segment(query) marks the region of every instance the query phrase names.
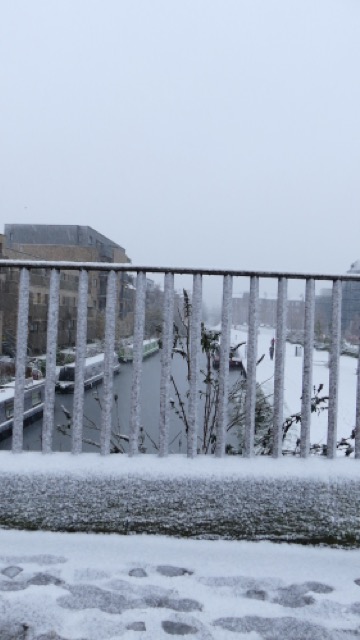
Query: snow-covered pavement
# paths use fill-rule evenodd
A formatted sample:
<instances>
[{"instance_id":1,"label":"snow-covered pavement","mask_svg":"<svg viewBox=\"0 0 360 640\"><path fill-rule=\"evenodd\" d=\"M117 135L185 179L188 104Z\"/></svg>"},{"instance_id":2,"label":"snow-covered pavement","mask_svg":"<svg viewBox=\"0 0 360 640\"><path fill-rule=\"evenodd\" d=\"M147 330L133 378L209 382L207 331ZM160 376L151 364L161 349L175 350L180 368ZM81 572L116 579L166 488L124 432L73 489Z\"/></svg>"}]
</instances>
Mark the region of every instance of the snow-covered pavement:
<instances>
[{"instance_id":1,"label":"snow-covered pavement","mask_svg":"<svg viewBox=\"0 0 360 640\"><path fill-rule=\"evenodd\" d=\"M205 640L351 640L360 637L360 551L247 542L184 540L150 536L130 536L9 531L0 530L0 640L107 640L119 638L126 640L161 640L171 637L186 637Z\"/></svg>"}]
</instances>

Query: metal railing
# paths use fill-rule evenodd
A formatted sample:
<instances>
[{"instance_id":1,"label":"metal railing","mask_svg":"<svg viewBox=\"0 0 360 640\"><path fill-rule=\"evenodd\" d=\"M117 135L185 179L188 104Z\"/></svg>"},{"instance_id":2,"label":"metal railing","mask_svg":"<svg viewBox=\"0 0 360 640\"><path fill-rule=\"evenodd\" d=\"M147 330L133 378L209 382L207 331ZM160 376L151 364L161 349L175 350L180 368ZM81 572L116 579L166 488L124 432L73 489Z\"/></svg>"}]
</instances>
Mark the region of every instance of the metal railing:
<instances>
[{"instance_id":1,"label":"metal railing","mask_svg":"<svg viewBox=\"0 0 360 640\"><path fill-rule=\"evenodd\" d=\"M278 284L274 386L273 457L279 458L282 454L287 293L288 281L301 280L306 283L301 416L301 458L309 457L312 387L314 332L315 286L316 281L332 281L332 295L331 342L329 364L329 391L327 457L334 458L336 454L339 369L341 334L341 303L343 282L350 281L360 282L360 275L336 275L158 267L121 264L0 260L0 268L9 267L20 270L17 334L15 394L12 451L17 453L23 450L23 425L25 370L27 353L30 271L45 268L50 275L47 333L45 400L43 421L42 448L44 453L52 452L56 372L56 356L59 310L60 271L75 271L79 273L73 422L72 431L72 453L77 454L82 451L83 412L84 404L84 366L86 354L88 278L89 272L106 272L107 278L105 338L104 393L100 442L102 455L110 454L111 414L113 399L113 358L115 342L115 320L118 291L116 276L118 272L136 273L136 286L133 361L129 441L129 456L137 455L140 424L139 416L144 330L146 273L164 273L164 290L160 390L159 455L166 456L169 451L170 380L173 337L174 276L180 274L193 275L191 330L191 380L189 384L189 427L187 437L187 455L192 458L197 454L198 397L200 381L202 282L204 276L222 276L223 285L219 379L219 406L216 430L216 457L223 457L225 453L229 371L229 357L233 288L233 278L248 277L250 287L248 325L245 424L245 457L252 457L254 453L256 386L257 340L259 322L259 280L264 279L276 279ZM357 383L355 438L355 457L360 458L360 366L357 366Z\"/></svg>"}]
</instances>

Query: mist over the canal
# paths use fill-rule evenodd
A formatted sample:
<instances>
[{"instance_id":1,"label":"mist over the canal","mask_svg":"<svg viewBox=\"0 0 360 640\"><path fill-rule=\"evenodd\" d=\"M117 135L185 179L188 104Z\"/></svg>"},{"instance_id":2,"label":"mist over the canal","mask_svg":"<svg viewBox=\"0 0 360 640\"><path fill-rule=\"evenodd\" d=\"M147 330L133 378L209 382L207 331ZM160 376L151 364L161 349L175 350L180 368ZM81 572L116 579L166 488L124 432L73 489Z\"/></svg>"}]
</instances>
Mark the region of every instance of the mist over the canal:
<instances>
[{"instance_id":1,"label":"mist over the canal","mask_svg":"<svg viewBox=\"0 0 360 640\"><path fill-rule=\"evenodd\" d=\"M143 361L141 397L141 425L149 436L145 435L144 445L147 453L157 453L151 439L158 445L159 439L160 385L160 371L161 367L160 352ZM95 452L100 450L97 446L86 441L100 442L101 408L101 402L103 391L103 384L98 385L85 391L84 400L84 409L83 452ZM114 395L119 396L113 407L113 425L120 424L120 433L128 435L129 431L130 405L132 381L132 363L121 364L120 374L114 376ZM73 399L73 394L55 394L55 412L53 442L53 451L71 451L71 429L68 430L69 435L64 435L57 429L57 425L65 425L69 422L61 408L62 404L72 415ZM169 442L176 438L170 448L171 453L185 453L187 444L184 426L179 417L171 410L170 415L170 431ZM41 451L42 418L24 427L24 450ZM184 400L187 405L186 393L188 386L185 361L178 355L172 359L172 372ZM11 437L0 442L0 449L11 449ZM230 385L234 382L239 373L235 371L230 371ZM229 441L236 445L236 430L229 435ZM199 417L199 430L202 420L202 402L199 401L200 412ZM91 428L88 418L99 427ZM124 442L124 450L128 452L128 444ZM206 358L202 354L204 367ZM175 398L173 391L171 396Z\"/></svg>"}]
</instances>

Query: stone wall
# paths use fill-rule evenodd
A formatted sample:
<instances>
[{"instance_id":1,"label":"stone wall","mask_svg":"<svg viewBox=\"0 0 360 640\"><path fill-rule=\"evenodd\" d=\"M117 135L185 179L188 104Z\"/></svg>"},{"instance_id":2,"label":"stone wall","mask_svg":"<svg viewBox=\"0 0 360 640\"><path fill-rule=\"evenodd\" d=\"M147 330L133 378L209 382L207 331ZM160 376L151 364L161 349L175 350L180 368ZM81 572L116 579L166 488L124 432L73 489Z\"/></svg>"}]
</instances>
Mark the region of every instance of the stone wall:
<instances>
[{"instance_id":1,"label":"stone wall","mask_svg":"<svg viewBox=\"0 0 360 640\"><path fill-rule=\"evenodd\" d=\"M238 458L188 460L180 455L164 460L146 455L131 459L121 455L104 458L95 454L85 454L76 457L69 454L53 454L48 456L32 453L14 454L0 451L0 527L72 531L113 532L124 534L146 533L191 537L286 541L360 546L360 464L354 460L246 460Z\"/></svg>"}]
</instances>

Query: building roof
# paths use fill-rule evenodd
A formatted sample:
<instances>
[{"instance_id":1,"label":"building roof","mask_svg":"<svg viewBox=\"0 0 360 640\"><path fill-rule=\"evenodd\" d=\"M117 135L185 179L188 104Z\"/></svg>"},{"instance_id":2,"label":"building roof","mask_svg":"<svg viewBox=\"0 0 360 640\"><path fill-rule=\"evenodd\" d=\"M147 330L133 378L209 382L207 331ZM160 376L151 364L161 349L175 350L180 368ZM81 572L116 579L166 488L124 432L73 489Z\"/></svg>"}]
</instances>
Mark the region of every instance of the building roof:
<instances>
[{"instance_id":1,"label":"building roof","mask_svg":"<svg viewBox=\"0 0 360 640\"><path fill-rule=\"evenodd\" d=\"M56 245L79 246L104 246L118 248L124 251L124 248L119 245L89 226L73 225L57 225L35 224L5 224L5 233L7 245L10 249L13 244Z\"/></svg>"}]
</instances>

